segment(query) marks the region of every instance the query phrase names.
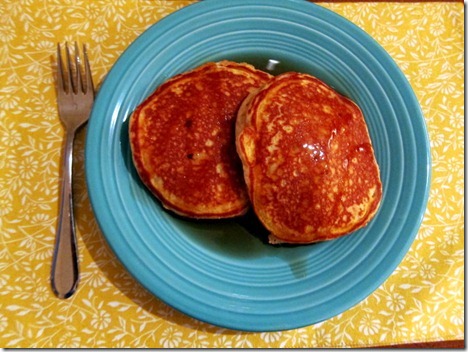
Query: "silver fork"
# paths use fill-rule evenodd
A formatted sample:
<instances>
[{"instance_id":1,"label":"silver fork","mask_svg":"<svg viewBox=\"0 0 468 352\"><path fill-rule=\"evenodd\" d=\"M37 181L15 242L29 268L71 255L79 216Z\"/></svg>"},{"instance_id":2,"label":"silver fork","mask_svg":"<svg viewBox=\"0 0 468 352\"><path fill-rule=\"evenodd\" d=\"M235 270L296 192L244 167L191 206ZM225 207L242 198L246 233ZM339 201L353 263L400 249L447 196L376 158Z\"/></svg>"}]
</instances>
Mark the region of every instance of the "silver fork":
<instances>
[{"instance_id":1,"label":"silver fork","mask_svg":"<svg viewBox=\"0 0 468 352\"><path fill-rule=\"evenodd\" d=\"M75 292L79 279L79 271L73 207L72 187L73 161L73 147L75 135L78 129L88 120L94 99L94 88L86 48L83 44L83 62L76 41L74 47L74 60L71 59L70 50L66 42L65 47L65 59L62 58L62 47L57 43L57 100L59 115L65 131L65 146L62 156L62 172L58 221L51 273L51 283L54 293L60 298L68 298Z\"/></svg>"}]
</instances>

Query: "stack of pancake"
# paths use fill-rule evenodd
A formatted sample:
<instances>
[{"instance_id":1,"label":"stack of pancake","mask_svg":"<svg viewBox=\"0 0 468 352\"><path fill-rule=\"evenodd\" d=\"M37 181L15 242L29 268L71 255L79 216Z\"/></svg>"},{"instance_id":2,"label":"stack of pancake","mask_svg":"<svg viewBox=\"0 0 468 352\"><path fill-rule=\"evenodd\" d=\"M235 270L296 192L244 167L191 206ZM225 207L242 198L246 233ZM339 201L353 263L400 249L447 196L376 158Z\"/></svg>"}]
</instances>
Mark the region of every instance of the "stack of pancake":
<instances>
[{"instance_id":1,"label":"stack of pancake","mask_svg":"<svg viewBox=\"0 0 468 352\"><path fill-rule=\"evenodd\" d=\"M185 217L201 219L220 219L243 215L251 206L260 220L271 233L270 242L303 244L338 238L365 226L375 215L382 197L382 188L379 171L364 117L358 106L315 77L303 73L289 72L274 77L248 64L228 61L208 63L170 79L157 88L131 115L129 130L133 161L142 181L160 201L165 208Z\"/></svg>"}]
</instances>

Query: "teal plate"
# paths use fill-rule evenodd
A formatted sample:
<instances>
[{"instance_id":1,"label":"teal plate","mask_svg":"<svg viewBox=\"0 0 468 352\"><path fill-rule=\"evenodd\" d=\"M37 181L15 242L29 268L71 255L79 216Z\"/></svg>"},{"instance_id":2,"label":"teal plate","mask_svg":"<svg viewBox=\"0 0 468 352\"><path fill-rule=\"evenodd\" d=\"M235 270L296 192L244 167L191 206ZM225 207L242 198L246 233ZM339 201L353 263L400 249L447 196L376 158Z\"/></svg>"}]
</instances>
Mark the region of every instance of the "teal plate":
<instances>
[{"instance_id":1,"label":"teal plate","mask_svg":"<svg viewBox=\"0 0 468 352\"><path fill-rule=\"evenodd\" d=\"M206 0L186 7L166 17L148 29L132 43L116 62L103 83L96 100L89 123L86 144L86 175L91 204L102 232L113 251L126 268L146 289L169 305L195 318L218 326L247 331L266 331L292 329L323 321L347 310L368 296L385 281L401 261L415 238L426 208L430 176L430 150L425 123L419 104L406 78L384 49L354 24L327 9L305 1L249 0ZM142 185L133 167L128 141L128 118L135 107L159 85L169 77L207 62L224 59L249 62L261 69L270 69L274 74L290 70L306 72L318 77L358 103L366 118L380 168L384 192L380 210L368 226L347 237L308 246L273 247L264 243L262 230L253 216L231 221L195 222L176 217L162 209L161 205Z\"/></svg>"}]
</instances>

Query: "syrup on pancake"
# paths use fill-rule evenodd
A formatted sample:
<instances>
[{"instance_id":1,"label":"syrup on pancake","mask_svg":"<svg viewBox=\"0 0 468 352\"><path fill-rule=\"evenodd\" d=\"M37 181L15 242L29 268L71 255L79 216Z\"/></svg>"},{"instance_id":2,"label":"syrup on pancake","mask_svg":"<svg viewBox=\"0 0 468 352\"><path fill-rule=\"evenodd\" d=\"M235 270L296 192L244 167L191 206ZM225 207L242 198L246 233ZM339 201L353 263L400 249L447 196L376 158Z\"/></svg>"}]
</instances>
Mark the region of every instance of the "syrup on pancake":
<instances>
[{"instance_id":1,"label":"syrup on pancake","mask_svg":"<svg viewBox=\"0 0 468 352\"><path fill-rule=\"evenodd\" d=\"M337 238L348 234L366 225L377 211L382 195L380 175L364 116L358 106L313 76L297 73L285 73L276 77L260 89L248 96L239 110L236 127L236 137L237 149L243 164L245 179L253 207L260 220L272 234L271 239L273 243L309 243Z\"/></svg>"}]
</instances>

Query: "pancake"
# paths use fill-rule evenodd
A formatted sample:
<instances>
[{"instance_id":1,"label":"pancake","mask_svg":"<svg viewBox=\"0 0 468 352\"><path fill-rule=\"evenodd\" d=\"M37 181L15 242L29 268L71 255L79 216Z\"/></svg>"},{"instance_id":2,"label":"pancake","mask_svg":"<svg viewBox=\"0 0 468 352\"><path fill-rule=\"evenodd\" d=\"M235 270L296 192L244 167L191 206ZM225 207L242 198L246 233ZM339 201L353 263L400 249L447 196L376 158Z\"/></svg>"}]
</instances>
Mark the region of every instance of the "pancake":
<instances>
[{"instance_id":1,"label":"pancake","mask_svg":"<svg viewBox=\"0 0 468 352\"><path fill-rule=\"evenodd\" d=\"M339 94L320 80L310 75L290 72L277 76L263 87L247 97L239 110L236 126L236 147L243 165L244 175L252 205L259 219L271 233L270 243L294 243L303 244L334 239L348 234L366 225L375 215L382 197L382 188L379 170L364 116L358 106L349 99Z\"/></svg>"},{"instance_id":2,"label":"pancake","mask_svg":"<svg viewBox=\"0 0 468 352\"><path fill-rule=\"evenodd\" d=\"M134 164L141 180L160 201L164 207L182 216L207 219L226 218L244 214L250 205L243 176L241 164L236 152L234 136L236 115L239 107L245 97L253 90L263 85L271 78L269 74L256 70L253 66L226 61L215 63L208 63L188 72L173 77L157 88L132 114L129 125L129 136Z\"/></svg>"}]
</instances>

